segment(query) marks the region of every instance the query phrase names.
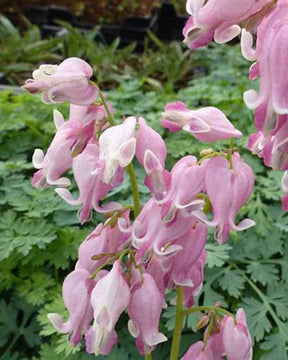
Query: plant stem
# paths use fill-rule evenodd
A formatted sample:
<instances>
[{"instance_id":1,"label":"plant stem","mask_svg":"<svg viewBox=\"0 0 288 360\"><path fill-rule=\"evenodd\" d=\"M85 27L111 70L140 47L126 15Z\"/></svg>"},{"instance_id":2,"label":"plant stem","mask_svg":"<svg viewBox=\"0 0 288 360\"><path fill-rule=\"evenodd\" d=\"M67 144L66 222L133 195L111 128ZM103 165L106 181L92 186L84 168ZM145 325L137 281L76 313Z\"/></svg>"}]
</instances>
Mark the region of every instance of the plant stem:
<instances>
[{"instance_id":1,"label":"plant stem","mask_svg":"<svg viewBox=\"0 0 288 360\"><path fill-rule=\"evenodd\" d=\"M126 170L128 172L130 179L132 190L134 205L134 218L136 218L140 212L140 200L138 188L137 181L133 165L131 162L127 167Z\"/></svg>"},{"instance_id":2,"label":"plant stem","mask_svg":"<svg viewBox=\"0 0 288 360\"><path fill-rule=\"evenodd\" d=\"M216 156L222 156L228 159L228 155L229 156L227 153L221 152L214 152L212 153L207 155L200 159L197 163L199 165L201 165L202 162L207 159L212 158Z\"/></svg>"},{"instance_id":3,"label":"plant stem","mask_svg":"<svg viewBox=\"0 0 288 360\"><path fill-rule=\"evenodd\" d=\"M232 158L234 146L234 140L232 137L230 140L230 145L229 149L228 156L227 158L230 164L230 169L233 169L233 163Z\"/></svg>"},{"instance_id":4,"label":"plant stem","mask_svg":"<svg viewBox=\"0 0 288 360\"><path fill-rule=\"evenodd\" d=\"M234 315L226 310L225 309L213 306L200 306L185 310L182 311L183 315L188 315L195 312L206 311L213 311L223 313L227 315L232 317L234 320Z\"/></svg>"},{"instance_id":5,"label":"plant stem","mask_svg":"<svg viewBox=\"0 0 288 360\"><path fill-rule=\"evenodd\" d=\"M209 325L208 326L207 331L205 335L204 344L204 349L206 348L207 344L208 341L213 329L215 318L215 313L212 313L212 315L210 319Z\"/></svg>"},{"instance_id":6,"label":"plant stem","mask_svg":"<svg viewBox=\"0 0 288 360\"><path fill-rule=\"evenodd\" d=\"M148 353L150 354L145 354L145 360L152 360L152 353Z\"/></svg>"},{"instance_id":7,"label":"plant stem","mask_svg":"<svg viewBox=\"0 0 288 360\"><path fill-rule=\"evenodd\" d=\"M99 91L99 96L104 106L107 113L108 120L111 126L115 126L116 124L114 119L110 111L104 96L100 90Z\"/></svg>"},{"instance_id":8,"label":"plant stem","mask_svg":"<svg viewBox=\"0 0 288 360\"><path fill-rule=\"evenodd\" d=\"M181 340L182 327L184 316L182 309L183 297L183 287L179 286L178 285L177 292L177 300L176 313L175 326L173 334L172 346L171 349L170 360L178 360Z\"/></svg>"}]
</instances>

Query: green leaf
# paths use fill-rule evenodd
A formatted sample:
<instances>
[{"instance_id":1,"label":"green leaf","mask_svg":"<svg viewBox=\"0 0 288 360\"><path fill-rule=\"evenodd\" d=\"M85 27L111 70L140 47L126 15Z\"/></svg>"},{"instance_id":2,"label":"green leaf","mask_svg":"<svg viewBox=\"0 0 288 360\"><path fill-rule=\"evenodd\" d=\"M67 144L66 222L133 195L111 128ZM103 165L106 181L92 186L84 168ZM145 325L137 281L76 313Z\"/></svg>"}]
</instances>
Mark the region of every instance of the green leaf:
<instances>
[{"instance_id":1,"label":"green leaf","mask_svg":"<svg viewBox=\"0 0 288 360\"><path fill-rule=\"evenodd\" d=\"M245 280L242 276L242 272L239 270L230 270L226 272L219 278L219 284L223 290L228 292L229 294L230 295L236 298L239 298L244 288Z\"/></svg>"},{"instance_id":2,"label":"green leaf","mask_svg":"<svg viewBox=\"0 0 288 360\"><path fill-rule=\"evenodd\" d=\"M275 307L277 315L283 320L287 320L288 318L288 289L286 283L282 282L283 283L277 283L275 282L268 287L267 291L267 295L269 299L271 305Z\"/></svg>"},{"instance_id":3,"label":"green leaf","mask_svg":"<svg viewBox=\"0 0 288 360\"><path fill-rule=\"evenodd\" d=\"M207 252L207 260L206 260L208 268L218 267L222 267L224 264L229 258L229 253L232 248L231 246L227 244L219 245L215 243L207 243L205 247L205 248Z\"/></svg>"},{"instance_id":4,"label":"green leaf","mask_svg":"<svg viewBox=\"0 0 288 360\"><path fill-rule=\"evenodd\" d=\"M265 350L265 353L261 356L261 360L287 360L288 358L287 353L287 338L285 339L280 332L277 334L272 334L266 337L264 341L260 346L261 349Z\"/></svg>"},{"instance_id":5,"label":"green leaf","mask_svg":"<svg viewBox=\"0 0 288 360\"><path fill-rule=\"evenodd\" d=\"M57 237L53 225L48 224L45 220L37 219L18 218L16 213L11 210L8 210L2 214L0 221L0 261L6 258L15 250L23 255L27 255L34 245L38 246L40 248L45 248L47 244L51 242Z\"/></svg>"},{"instance_id":6,"label":"green leaf","mask_svg":"<svg viewBox=\"0 0 288 360\"><path fill-rule=\"evenodd\" d=\"M266 285L274 282L278 280L279 271L276 266L275 264L262 264L257 262L253 262L247 266L247 273L250 274L251 278L254 282L259 282L263 285Z\"/></svg>"},{"instance_id":7,"label":"green leaf","mask_svg":"<svg viewBox=\"0 0 288 360\"><path fill-rule=\"evenodd\" d=\"M36 305L41 305L46 301L49 296L50 291L51 287L55 286L55 279L52 278L52 276L45 273L32 273L30 277L26 279L22 280L22 281L18 288L19 294L24 297L29 304Z\"/></svg>"},{"instance_id":8,"label":"green leaf","mask_svg":"<svg viewBox=\"0 0 288 360\"><path fill-rule=\"evenodd\" d=\"M269 333L272 327L272 326L267 316L268 309L267 309L266 305L253 298L244 298L242 305L246 313L248 326L252 336L257 341L258 341L264 338L265 333Z\"/></svg>"}]
</instances>

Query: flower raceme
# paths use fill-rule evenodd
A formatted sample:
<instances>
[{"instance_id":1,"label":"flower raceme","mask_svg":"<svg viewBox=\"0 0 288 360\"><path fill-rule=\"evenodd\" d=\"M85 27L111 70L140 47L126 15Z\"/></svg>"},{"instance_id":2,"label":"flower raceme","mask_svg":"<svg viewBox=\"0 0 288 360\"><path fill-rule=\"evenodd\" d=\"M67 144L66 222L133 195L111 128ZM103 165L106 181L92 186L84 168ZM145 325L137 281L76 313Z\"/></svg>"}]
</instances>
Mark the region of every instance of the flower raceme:
<instances>
[{"instance_id":1,"label":"flower raceme","mask_svg":"<svg viewBox=\"0 0 288 360\"><path fill-rule=\"evenodd\" d=\"M33 73L33 80L27 80L24 87L32 93L41 92L43 101L47 103L67 101L71 102L69 119L66 123L61 114L55 110L54 117L57 132L46 154L37 148L33 157L33 164L38 170L33 179L33 186L57 185L56 191L68 204L81 206L78 215L82 224L90 220L94 211L105 214L107 221L99 224L79 247L76 268L65 279L63 285L63 298L70 317L65 323L59 314L49 314L49 319L59 332L67 334L72 345L76 346L85 334L86 352L97 355L107 355L118 340L115 327L122 313L127 311L129 316L128 329L136 341L139 352L144 355L150 354L158 344L168 339L158 330L162 310L166 305L165 292L181 287L183 292L181 307L188 308L193 306L195 297L202 289L206 256L207 226L216 227L215 237L220 244L226 241L230 230L243 230L253 225L253 221L246 219L235 226L235 216L252 192L254 179L252 171L232 148L222 153L210 151L206 157L198 161L196 157L188 155L179 160L169 172L166 167L167 150L163 139L143 118L127 117L119 124L115 124L112 107L101 93L98 100L99 89L89 81L92 73L90 66L81 59L70 58L58 66L43 65ZM183 129L192 134L197 140L209 143L223 139L236 138L242 135L230 122L221 110L211 107L191 111L181 102L167 104L161 124L172 132ZM217 360L223 359L219 349L223 347L229 360L237 360L225 344L224 337L229 338L223 329L223 337L212 333L204 350L202 341L193 345L183 359L212 359L213 344L218 345ZM134 203L134 218L130 213L131 204L125 206L113 201L103 203L110 191L118 186L124 179L124 173L127 166L131 181ZM134 156L146 172L145 184L150 192L149 200L141 208L137 202L137 194L132 163ZM236 345L244 341L246 348L250 345L242 314L236 324L223 317L221 324L227 323ZM76 199L66 187L70 185L70 179L61 176L69 169L73 169L73 174L80 195ZM193 8L195 21L205 7L212 4L212 0L206 1L189 1ZM275 144L283 146L282 137L275 135ZM215 217L210 222L206 215L211 211Z\"/></svg>"},{"instance_id":2,"label":"flower raceme","mask_svg":"<svg viewBox=\"0 0 288 360\"><path fill-rule=\"evenodd\" d=\"M266 9L267 5L270 10L269 4L274 2L270 0L242 0L241 2L237 0L187 0L186 8L190 17L186 25L183 30L184 42L188 44L191 49L195 49L203 46L207 46L213 39L218 43L225 43L231 40L241 33L241 28L239 24L254 17L259 18L262 14L261 10Z\"/></svg>"},{"instance_id":3,"label":"flower raceme","mask_svg":"<svg viewBox=\"0 0 288 360\"><path fill-rule=\"evenodd\" d=\"M42 187L50 185L65 186L69 186L70 182L68 178L62 177L62 174L72 167L73 158L82 152L85 148L90 140L94 139L94 131L106 127L107 113L103 106L96 105L82 106L72 105L70 107L69 121L65 122L62 114L58 111L54 109L54 121L57 132L47 151L45 157L42 150L36 149L33 156L33 166L40 171L35 173L32 183L34 187Z\"/></svg>"},{"instance_id":4,"label":"flower raceme","mask_svg":"<svg viewBox=\"0 0 288 360\"><path fill-rule=\"evenodd\" d=\"M239 154L235 153L232 157L232 169L228 160L222 157L216 157L212 159L207 163L205 176L206 188L207 194L212 205L214 217L210 222L202 211L197 211L192 214L209 226L216 227L215 238L220 245L227 241L230 229L237 231L241 231L249 228L255 225L255 221L248 219L244 219L237 226L235 223L235 218L239 210L246 202L252 193L254 186L254 175L252 169L241 159Z\"/></svg>"}]
</instances>

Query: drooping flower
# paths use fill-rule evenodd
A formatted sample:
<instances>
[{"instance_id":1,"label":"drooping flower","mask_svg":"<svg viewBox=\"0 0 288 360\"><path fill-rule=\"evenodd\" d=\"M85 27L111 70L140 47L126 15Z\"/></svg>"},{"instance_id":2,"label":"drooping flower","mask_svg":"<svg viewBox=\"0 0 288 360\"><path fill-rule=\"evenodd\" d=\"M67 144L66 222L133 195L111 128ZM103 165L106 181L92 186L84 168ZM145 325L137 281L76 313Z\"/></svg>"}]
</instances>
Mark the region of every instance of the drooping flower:
<instances>
[{"instance_id":1,"label":"drooping flower","mask_svg":"<svg viewBox=\"0 0 288 360\"><path fill-rule=\"evenodd\" d=\"M187 279L185 284L189 286L184 286L184 293L183 306L187 307L188 308L192 307L194 304L194 297L198 295L200 292L202 288L204 276L204 269L207 256L207 253L205 249L203 249L202 252L198 258L196 262L193 263L185 277Z\"/></svg>"},{"instance_id":2,"label":"drooping flower","mask_svg":"<svg viewBox=\"0 0 288 360\"><path fill-rule=\"evenodd\" d=\"M92 208L99 212L108 212L114 210L120 209L121 205L117 203L111 202L100 207L99 202L106 197L107 193L113 188L113 185L104 183L102 180L100 175L92 171L98 166L99 160L99 147L95 144L88 144L84 151L73 160L73 173L80 192L78 199L74 199L69 191L63 188L57 188L55 191L67 202L72 205L78 205L82 204L82 208L80 210L78 215L82 224L90 219L92 215ZM113 182L116 187L123 179L123 171L118 173L118 178Z\"/></svg>"},{"instance_id":3,"label":"drooping flower","mask_svg":"<svg viewBox=\"0 0 288 360\"><path fill-rule=\"evenodd\" d=\"M207 216L198 211L192 213L201 221L210 226L216 227L215 238L220 244L226 242L229 235L230 229L237 231L241 231L249 228L256 223L250 219L244 219L237 226L235 223L235 217L242 206L246 203L252 192L254 185L254 175L252 169L241 159L239 154L236 153L232 155L233 169L230 169L229 161L223 157L217 157L210 159L206 166L206 173L205 177L207 194L212 205L214 217L212 221L208 221Z\"/></svg>"},{"instance_id":4,"label":"drooping flower","mask_svg":"<svg viewBox=\"0 0 288 360\"><path fill-rule=\"evenodd\" d=\"M226 117L224 113L215 107L209 107L196 110L189 110L184 103L178 101L175 103L170 103L166 105L161 122L164 127L169 129L172 132L176 132L180 130L185 130L192 134L197 140L209 143L224 139L238 137L242 136L241 132L236 129L235 128Z\"/></svg>"},{"instance_id":5,"label":"drooping flower","mask_svg":"<svg viewBox=\"0 0 288 360\"><path fill-rule=\"evenodd\" d=\"M93 260L92 257L93 255L112 254L119 251L131 234L128 232L123 233L119 227L119 221L112 225L108 225L111 219L107 219L106 224L99 224L93 232L83 241L78 250L78 256L77 269L85 269L91 274L99 268L108 258L107 256L100 257L98 260ZM126 211L119 219L125 222L129 222L129 211Z\"/></svg>"},{"instance_id":6,"label":"drooping flower","mask_svg":"<svg viewBox=\"0 0 288 360\"><path fill-rule=\"evenodd\" d=\"M185 354L181 359L182 360L212 360L213 358L211 353L209 349L205 349L203 341L199 341L190 346L189 348Z\"/></svg>"},{"instance_id":7,"label":"drooping flower","mask_svg":"<svg viewBox=\"0 0 288 360\"><path fill-rule=\"evenodd\" d=\"M68 321L64 323L62 317L58 314L52 313L47 316L57 330L62 333L69 333L69 339L73 346L75 346L80 342L82 334L82 330L86 331L93 317L93 312L90 303L91 293L96 281L90 279L90 273L83 269L79 269L74 271L67 276L63 284L63 298L65 305L69 312L70 316Z\"/></svg>"},{"instance_id":8,"label":"drooping flower","mask_svg":"<svg viewBox=\"0 0 288 360\"><path fill-rule=\"evenodd\" d=\"M253 134L249 137L248 149L254 154L258 155L258 157L263 158L265 165L271 167L275 170L282 170L286 171L288 168L288 123L285 118L285 122L281 121L277 127L277 129L273 131L273 133L265 136L261 131Z\"/></svg>"},{"instance_id":9,"label":"drooping flower","mask_svg":"<svg viewBox=\"0 0 288 360\"><path fill-rule=\"evenodd\" d=\"M106 354L110 351L112 347L117 341L117 335L114 328L121 314L127 308L130 298L130 290L122 274L122 269L118 260L114 262L114 263L111 271L97 282L92 292L91 301L94 313L94 319L93 326L89 328L85 335L86 341L86 349L88 353L94 353L95 355Z\"/></svg>"},{"instance_id":10,"label":"drooping flower","mask_svg":"<svg viewBox=\"0 0 288 360\"><path fill-rule=\"evenodd\" d=\"M87 126L93 122L93 135L97 134L101 131L105 130L109 125L108 120L108 116L104 105L95 104L83 106L71 104L70 109L69 121L75 121L82 122L83 126ZM76 143L74 146L77 150L79 147L78 154L84 149L81 150L81 146L82 144L86 145L83 148L87 145L87 142L78 140L79 145L76 147ZM108 101L107 103L110 113L114 114L113 113L113 109L111 105Z\"/></svg>"},{"instance_id":11,"label":"drooping flower","mask_svg":"<svg viewBox=\"0 0 288 360\"><path fill-rule=\"evenodd\" d=\"M123 168L127 167L132 160L135 154L136 146L135 130L136 122L136 117L128 117L122 124L109 128L103 132L99 139L99 166L94 168L94 172L98 173L102 178L103 182L106 184L112 184L117 179L117 175Z\"/></svg>"},{"instance_id":12,"label":"drooping flower","mask_svg":"<svg viewBox=\"0 0 288 360\"><path fill-rule=\"evenodd\" d=\"M169 185L170 177L169 172L165 168L165 161L167 152L165 144L162 138L158 133L148 126L146 122L143 118L139 118L138 121L139 125L139 129L137 137L136 156L141 165L144 166L147 176L145 180L146 185L154 195L156 199L161 199L166 191Z\"/></svg>"},{"instance_id":13,"label":"drooping flower","mask_svg":"<svg viewBox=\"0 0 288 360\"><path fill-rule=\"evenodd\" d=\"M84 60L77 58L68 58L62 62L59 66L55 65L41 65L38 70L35 70L32 75L33 79L27 79L23 88L33 94L38 93L42 93L42 99L44 103L59 103L64 101L68 101L77 105L84 105L91 104L98 98L98 88L95 86L90 84L89 81L93 73L92 69Z\"/></svg>"},{"instance_id":14,"label":"drooping flower","mask_svg":"<svg viewBox=\"0 0 288 360\"><path fill-rule=\"evenodd\" d=\"M179 212L175 215L175 221L171 222L171 224L164 224L161 218L161 208L152 198L144 206L132 225L132 243L135 248L138 249L136 253L136 259L141 260L149 252L154 252L157 256L164 257L170 257L178 251L183 250L181 245L174 244L175 240L179 238L190 230L196 223L196 219L193 216L186 218Z\"/></svg>"},{"instance_id":15,"label":"drooping flower","mask_svg":"<svg viewBox=\"0 0 288 360\"><path fill-rule=\"evenodd\" d=\"M234 322L233 318L229 316L226 319L223 329L223 342L225 354L228 360L252 360L252 343L248 327L247 328L246 317L244 310L241 307L236 314L236 325Z\"/></svg>"},{"instance_id":16,"label":"drooping flower","mask_svg":"<svg viewBox=\"0 0 288 360\"><path fill-rule=\"evenodd\" d=\"M164 222L168 223L174 219L178 210L185 216L190 216L193 211L200 209L204 206L204 201L196 197L205 189L205 167L197 165L197 158L193 156L185 156L174 165L171 171L171 182L168 191L162 200L156 202L161 205L161 215Z\"/></svg>"},{"instance_id":17,"label":"drooping flower","mask_svg":"<svg viewBox=\"0 0 288 360\"><path fill-rule=\"evenodd\" d=\"M47 151L46 156L41 149L35 149L32 160L35 168L40 170L35 173L31 184L36 187L44 187L48 185L69 186L71 181L67 178L61 177L68 169L72 167L72 163L73 161L71 153L71 148L77 139L78 135L83 129L80 122L72 121L65 122L61 113L56 110L54 112L54 121L57 131L57 132Z\"/></svg>"},{"instance_id":18,"label":"drooping flower","mask_svg":"<svg viewBox=\"0 0 288 360\"><path fill-rule=\"evenodd\" d=\"M128 327L130 332L133 337L137 338L137 345L140 352L143 355L151 352L156 345L167 340L167 339L158 329L160 316L162 311L163 299L152 276L148 273L144 273L141 281L133 285L131 289L131 297L128 308L128 312L131 319L129 320Z\"/></svg>"},{"instance_id":19,"label":"drooping flower","mask_svg":"<svg viewBox=\"0 0 288 360\"><path fill-rule=\"evenodd\" d=\"M249 19L255 15L259 18L259 13L266 5L271 3L271 0L244 0L240 2L237 0L210 0L206 1L202 0L187 0L187 12L191 15L186 25L183 30L184 42L188 44L191 49L195 49L209 44L214 39L218 43L225 43L231 40L241 33L241 28L238 24Z\"/></svg>"},{"instance_id":20,"label":"drooping flower","mask_svg":"<svg viewBox=\"0 0 288 360\"><path fill-rule=\"evenodd\" d=\"M201 256L205 245L207 240L207 230L205 225L198 223L195 228L192 229L174 242L176 244L182 246L182 250L176 253L171 260L172 264L171 277L176 285L195 287L193 280L189 272L193 266Z\"/></svg>"},{"instance_id":21,"label":"drooping flower","mask_svg":"<svg viewBox=\"0 0 288 360\"><path fill-rule=\"evenodd\" d=\"M265 136L268 135L276 129L279 121L279 115L283 115L288 113L288 99L287 95L288 83L288 79L286 67L288 52L287 39L288 41L288 23L287 19L288 11L288 2L285 0L278 1L274 11L265 18L260 24L257 29L257 39L256 50L252 49L253 42L253 38L251 34L245 30L242 31L242 37L241 41L243 54L248 60L257 62L252 66L250 73L250 79L260 77L260 89L259 94L254 90L249 90L244 93L244 100L249 109L255 109L255 122L257 129L263 132Z\"/></svg>"}]
</instances>

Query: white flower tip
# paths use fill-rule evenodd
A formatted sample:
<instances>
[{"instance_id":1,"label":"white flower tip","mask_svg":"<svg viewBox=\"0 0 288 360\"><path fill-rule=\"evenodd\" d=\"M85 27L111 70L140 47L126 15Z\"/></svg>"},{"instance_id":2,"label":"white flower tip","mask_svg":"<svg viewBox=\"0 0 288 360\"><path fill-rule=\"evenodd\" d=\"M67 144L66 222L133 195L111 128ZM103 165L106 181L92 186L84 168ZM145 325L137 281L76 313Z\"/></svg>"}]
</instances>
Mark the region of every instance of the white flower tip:
<instances>
[{"instance_id":1,"label":"white flower tip","mask_svg":"<svg viewBox=\"0 0 288 360\"><path fill-rule=\"evenodd\" d=\"M167 341L168 339L164 334L160 333L157 334L152 337L152 338L145 342L150 346L151 346L151 347L163 342Z\"/></svg>"},{"instance_id":2,"label":"white flower tip","mask_svg":"<svg viewBox=\"0 0 288 360\"><path fill-rule=\"evenodd\" d=\"M136 338L140 335L140 331L136 324L130 319L128 322L128 327L129 333L130 333L132 337Z\"/></svg>"},{"instance_id":3,"label":"white flower tip","mask_svg":"<svg viewBox=\"0 0 288 360\"><path fill-rule=\"evenodd\" d=\"M34 168L39 169L41 170L44 157L44 152L40 149L35 149L32 157L32 161Z\"/></svg>"},{"instance_id":4,"label":"white flower tip","mask_svg":"<svg viewBox=\"0 0 288 360\"><path fill-rule=\"evenodd\" d=\"M48 313L47 316L49 320L52 324L58 331L62 332L63 328L63 320L61 316L59 314L55 313Z\"/></svg>"},{"instance_id":5,"label":"white flower tip","mask_svg":"<svg viewBox=\"0 0 288 360\"><path fill-rule=\"evenodd\" d=\"M53 117L56 130L57 129L59 129L65 122L63 115L59 111L55 109L53 112Z\"/></svg>"}]
</instances>

